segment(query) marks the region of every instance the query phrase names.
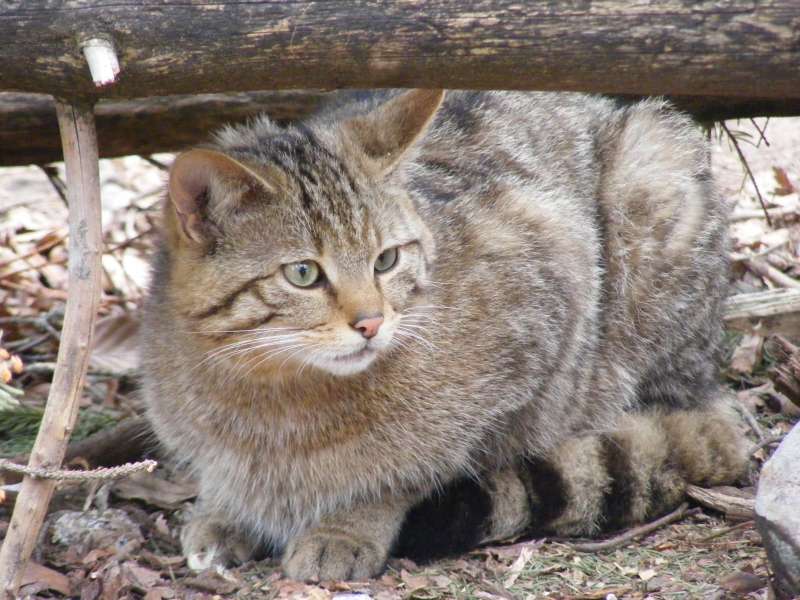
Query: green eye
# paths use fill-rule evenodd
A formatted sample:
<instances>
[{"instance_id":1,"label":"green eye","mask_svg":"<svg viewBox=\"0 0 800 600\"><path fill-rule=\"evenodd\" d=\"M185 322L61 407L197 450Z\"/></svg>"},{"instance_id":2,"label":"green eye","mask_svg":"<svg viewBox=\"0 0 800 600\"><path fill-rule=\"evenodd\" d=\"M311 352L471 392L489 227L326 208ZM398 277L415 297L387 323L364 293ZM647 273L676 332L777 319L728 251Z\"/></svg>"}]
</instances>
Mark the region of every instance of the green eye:
<instances>
[{"instance_id":1,"label":"green eye","mask_svg":"<svg viewBox=\"0 0 800 600\"><path fill-rule=\"evenodd\" d=\"M398 251L397 247L385 249L376 260L374 269L378 272L384 272L389 270L396 264L398 257Z\"/></svg>"},{"instance_id":2,"label":"green eye","mask_svg":"<svg viewBox=\"0 0 800 600\"><path fill-rule=\"evenodd\" d=\"M287 280L294 285L300 287L309 287L318 281L321 275L321 270L315 261L302 261L289 264L283 266L283 271Z\"/></svg>"}]
</instances>

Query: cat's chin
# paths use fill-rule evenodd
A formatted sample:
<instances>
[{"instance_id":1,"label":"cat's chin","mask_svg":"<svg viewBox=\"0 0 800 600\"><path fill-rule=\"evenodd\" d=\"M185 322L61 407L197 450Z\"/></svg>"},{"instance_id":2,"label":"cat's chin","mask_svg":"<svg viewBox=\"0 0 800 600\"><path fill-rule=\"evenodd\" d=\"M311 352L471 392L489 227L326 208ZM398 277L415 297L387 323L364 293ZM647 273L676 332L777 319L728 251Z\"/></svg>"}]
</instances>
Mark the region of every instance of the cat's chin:
<instances>
[{"instance_id":1,"label":"cat's chin","mask_svg":"<svg viewBox=\"0 0 800 600\"><path fill-rule=\"evenodd\" d=\"M378 349L370 347L366 347L356 352L337 356L316 358L311 364L317 368L337 376L347 376L359 373L367 369L377 357L379 353Z\"/></svg>"}]
</instances>

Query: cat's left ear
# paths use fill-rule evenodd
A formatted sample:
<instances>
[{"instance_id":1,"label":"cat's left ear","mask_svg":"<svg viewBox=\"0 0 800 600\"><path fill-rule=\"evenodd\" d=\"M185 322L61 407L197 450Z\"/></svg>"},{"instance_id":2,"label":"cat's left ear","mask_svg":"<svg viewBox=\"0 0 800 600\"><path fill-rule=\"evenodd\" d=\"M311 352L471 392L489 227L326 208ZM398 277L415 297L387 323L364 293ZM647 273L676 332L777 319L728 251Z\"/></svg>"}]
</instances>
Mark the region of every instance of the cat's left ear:
<instances>
[{"instance_id":1,"label":"cat's left ear","mask_svg":"<svg viewBox=\"0 0 800 600\"><path fill-rule=\"evenodd\" d=\"M265 178L238 161L218 151L203 149L193 149L178 155L170 170L168 189L170 200L179 224L182 237L193 244L206 245L219 235L220 217L253 203L259 196L275 193L275 189Z\"/></svg>"},{"instance_id":2,"label":"cat's left ear","mask_svg":"<svg viewBox=\"0 0 800 600\"><path fill-rule=\"evenodd\" d=\"M380 172L386 172L392 169L425 131L432 120L444 97L445 90L415 89L396 96L368 113L351 119L344 123L344 128L356 142L370 162L374 163Z\"/></svg>"}]
</instances>

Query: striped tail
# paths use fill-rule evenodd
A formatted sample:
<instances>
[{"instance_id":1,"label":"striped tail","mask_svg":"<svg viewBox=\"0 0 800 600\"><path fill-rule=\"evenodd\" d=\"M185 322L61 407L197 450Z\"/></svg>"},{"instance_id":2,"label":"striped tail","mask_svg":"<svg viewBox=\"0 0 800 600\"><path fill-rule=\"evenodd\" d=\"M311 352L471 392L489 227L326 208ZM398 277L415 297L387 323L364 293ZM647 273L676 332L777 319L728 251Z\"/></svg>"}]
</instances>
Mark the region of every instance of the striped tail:
<instances>
[{"instance_id":1,"label":"striped tail","mask_svg":"<svg viewBox=\"0 0 800 600\"><path fill-rule=\"evenodd\" d=\"M680 410L667 413L640 413L626 415L615 432L601 435L589 435L568 440L547 456L520 459L514 466L489 475L481 482L466 478L452 482L440 493L421 502L408 513L393 550L393 555L425 561L464 552L481 544L522 535L591 536L620 529L655 518L678 506L684 497L687 484L716 485L735 483L748 471L746 439L734 410L720 404L700 410Z\"/></svg>"}]
</instances>

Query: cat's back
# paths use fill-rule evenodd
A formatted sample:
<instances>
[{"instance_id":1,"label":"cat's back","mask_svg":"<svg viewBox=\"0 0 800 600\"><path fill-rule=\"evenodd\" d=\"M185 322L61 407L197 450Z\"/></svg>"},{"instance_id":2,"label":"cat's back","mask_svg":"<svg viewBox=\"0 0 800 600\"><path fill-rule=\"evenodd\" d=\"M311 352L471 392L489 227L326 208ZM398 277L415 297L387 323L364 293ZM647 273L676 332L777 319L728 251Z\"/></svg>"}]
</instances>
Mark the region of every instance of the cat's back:
<instances>
[{"instance_id":1,"label":"cat's back","mask_svg":"<svg viewBox=\"0 0 800 600\"><path fill-rule=\"evenodd\" d=\"M553 248L562 239L569 243L546 259L561 269L581 274L587 287L596 289L598 340L597 354L605 368L625 372L697 371L676 361L676 349L697 345L697 351L681 351L689 363L703 365L702 378L712 382L712 364L703 357L711 355L720 337L720 311L726 289L727 209L715 191L706 142L696 124L661 99L629 103L585 94L522 92L450 92L421 145L409 180L430 222L445 224L438 232L454 254L465 240L483 240L490 245L502 237L500 231L526 217L534 239L546 239ZM522 205L525 211L508 210L504 197L514 196L513 210ZM497 212L494 223L482 216ZM541 257L544 245L531 246Z\"/></svg>"},{"instance_id":2,"label":"cat's back","mask_svg":"<svg viewBox=\"0 0 800 600\"><path fill-rule=\"evenodd\" d=\"M494 189L500 186L513 186L545 192L556 191L587 202L591 199L599 172L596 157L598 131L617 118L618 112L614 102L606 98L567 93L458 91L449 93L431 128L421 143L411 184L430 201L443 202L470 197L478 201L492 197Z\"/></svg>"}]
</instances>

